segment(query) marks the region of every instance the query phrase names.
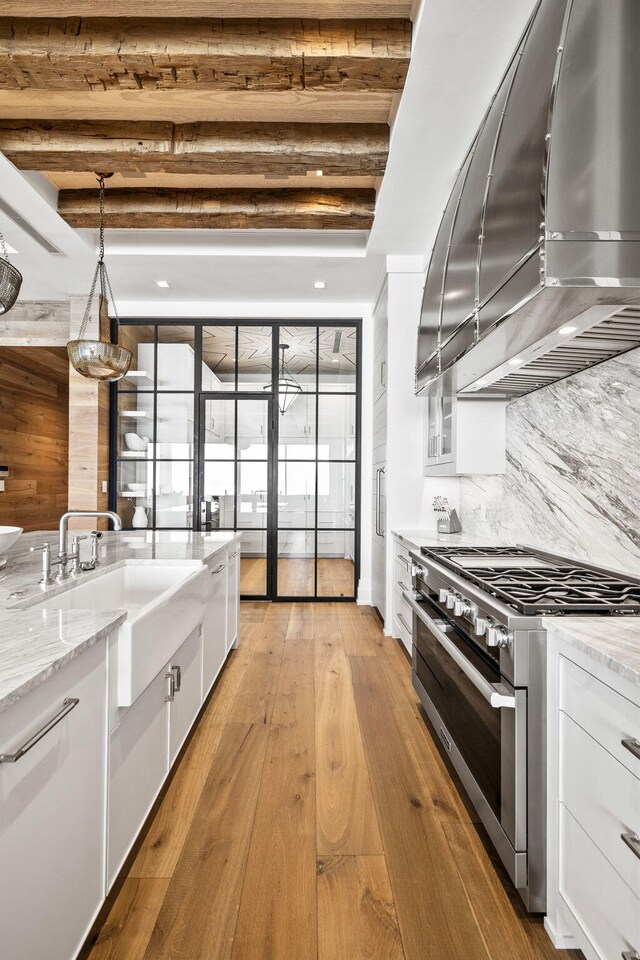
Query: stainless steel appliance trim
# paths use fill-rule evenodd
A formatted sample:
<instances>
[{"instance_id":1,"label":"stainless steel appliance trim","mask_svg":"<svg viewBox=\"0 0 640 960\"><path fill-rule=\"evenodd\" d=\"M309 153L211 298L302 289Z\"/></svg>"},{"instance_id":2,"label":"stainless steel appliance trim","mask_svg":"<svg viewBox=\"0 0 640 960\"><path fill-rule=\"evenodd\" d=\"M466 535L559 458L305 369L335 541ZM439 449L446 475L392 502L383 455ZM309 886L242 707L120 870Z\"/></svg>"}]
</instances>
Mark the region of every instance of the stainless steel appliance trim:
<instances>
[{"instance_id":1,"label":"stainless steel appliance trim","mask_svg":"<svg viewBox=\"0 0 640 960\"><path fill-rule=\"evenodd\" d=\"M35 746L44 736L67 716L80 702L78 698L65 698L61 709L45 724L13 753L4 753L0 754L0 763L15 763Z\"/></svg>"},{"instance_id":2,"label":"stainless steel appliance trim","mask_svg":"<svg viewBox=\"0 0 640 960\"><path fill-rule=\"evenodd\" d=\"M526 852L516 851L490 806L453 740L448 733L440 716L434 707L414 670L413 675L413 685L428 717L436 731L440 731L441 740L443 732L451 744L447 751L454 767L462 783L515 887L520 891L527 889L528 875L528 857ZM417 655L414 647L414 657Z\"/></svg>"},{"instance_id":3,"label":"stainless steel appliance trim","mask_svg":"<svg viewBox=\"0 0 640 960\"><path fill-rule=\"evenodd\" d=\"M174 665L169 668L175 673L175 692L179 692L181 688L181 667L178 665Z\"/></svg>"},{"instance_id":4,"label":"stainless steel appliance trim","mask_svg":"<svg viewBox=\"0 0 640 960\"><path fill-rule=\"evenodd\" d=\"M516 698L503 683L493 684L486 680L470 663L440 628L435 621L426 614L424 610L407 591L403 591L403 596L415 614L428 628L448 655L452 658L474 686L493 708L499 709L504 707L516 709Z\"/></svg>"},{"instance_id":5,"label":"stainless steel appliance trim","mask_svg":"<svg viewBox=\"0 0 640 960\"><path fill-rule=\"evenodd\" d=\"M175 684L175 676L173 672L165 672L165 678L167 682L167 693L164 698L165 702L170 702L174 701L176 689Z\"/></svg>"},{"instance_id":6,"label":"stainless steel appliance trim","mask_svg":"<svg viewBox=\"0 0 640 960\"><path fill-rule=\"evenodd\" d=\"M623 738L621 741L621 745L626 749L634 756L640 760L640 741L632 737L627 738Z\"/></svg>"}]
</instances>

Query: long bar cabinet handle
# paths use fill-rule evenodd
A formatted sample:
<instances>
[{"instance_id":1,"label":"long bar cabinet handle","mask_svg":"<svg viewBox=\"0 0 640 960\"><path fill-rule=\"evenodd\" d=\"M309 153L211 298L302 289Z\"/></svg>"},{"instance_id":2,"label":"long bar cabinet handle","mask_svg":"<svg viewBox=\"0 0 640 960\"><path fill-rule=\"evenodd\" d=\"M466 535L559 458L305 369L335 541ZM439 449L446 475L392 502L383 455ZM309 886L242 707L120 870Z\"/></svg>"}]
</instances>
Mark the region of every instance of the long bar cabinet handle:
<instances>
[{"instance_id":1,"label":"long bar cabinet handle","mask_svg":"<svg viewBox=\"0 0 640 960\"><path fill-rule=\"evenodd\" d=\"M78 698L65 698L61 709L44 725L30 738L13 753L4 753L0 754L0 763L15 763L35 746L44 736L67 716L80 702Z\"/></svg>"},{"instance_id":2,"label":"long bar cabinet handle","mask_svg":"<svg viewBox=\"0 0 640 960\"><path fill-rule=\"evenodd\" d=\"M636 950L632 949L623 951L621 956L623 960L640 960L640 954Z\"/></svg>"},{"instance_id":3,"label":"long bar cabinet handle","mask_svg":"<svg viewBox=\"0 0 640 960\"><path fill-rule=\"evenodd\" d=\"M621 839L634 854L640 860L640 838L634 832L629 832L627 833L621 833Z\"/></svg>"},{"instance_id":4,"label":"long bar cabinet handle","mask_svg":"<svg viewBox=\"0 0 640 960\"><path fill-rule=\"evenodd\" d=\"M634 756L640 760L640 741L632 737L627 738L623 738L621 741L621 745L626 749Z\"/></svg>"}]
</instances>

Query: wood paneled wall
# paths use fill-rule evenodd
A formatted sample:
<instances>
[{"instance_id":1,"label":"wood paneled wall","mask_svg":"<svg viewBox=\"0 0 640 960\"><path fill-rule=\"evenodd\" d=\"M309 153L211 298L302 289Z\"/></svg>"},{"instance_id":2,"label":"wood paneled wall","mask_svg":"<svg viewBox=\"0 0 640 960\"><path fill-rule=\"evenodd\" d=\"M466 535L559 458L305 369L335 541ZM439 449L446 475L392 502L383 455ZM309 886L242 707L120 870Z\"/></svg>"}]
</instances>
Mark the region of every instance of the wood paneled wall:
<instances>
[{"instance_id":1,"label":"wood paneled wall","mask_svg":"<svg viewBox=\"0 0 640 960\"><path fill-rule=\"evenodd\" d=\"M5 492L0 494L0 525L21 525L26 531L54 528L68 504L69 386L69 365L65 348L0 346L0 463L8 465L10 471L5 483Z\"/></svg>"}]
</instances>

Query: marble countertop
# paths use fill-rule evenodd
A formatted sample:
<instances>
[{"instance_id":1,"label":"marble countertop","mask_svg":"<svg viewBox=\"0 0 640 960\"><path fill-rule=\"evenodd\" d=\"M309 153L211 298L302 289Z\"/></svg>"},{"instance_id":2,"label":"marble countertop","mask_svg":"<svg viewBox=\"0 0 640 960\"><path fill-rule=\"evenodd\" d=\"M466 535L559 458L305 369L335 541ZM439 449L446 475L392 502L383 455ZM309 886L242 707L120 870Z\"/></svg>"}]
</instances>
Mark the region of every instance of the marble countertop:
<instances>
[{"instance_id":1,"label":"marble countertop","mask_svg":"<svg viewBox=\"0 0 640 960\"><path fill-rule=\"evenodd\" d=\"M57 532L24 533L7 553L7 565L0 570L0 712L111 631L126 619L127 611L47 611L32 609L34 605L53 598L79 582L83 582L126 563L158 560L211 562L222 549L239 539L240 535L229 532L201 533L166 531L107 532L100 543L100 564L97 571L81 574L77 579L43 589L38 584L41 566L41 552L30 553L29 548L49 540L56 553ZM88 543L83 541L81 547L89 554Z\"/></svg>"},{"instance_id":2,"label":"marble countertop","mask_svg":"<svg viewBox=\"0 0 640 960\"><path fill-rule=\"evenodd\" d=\"M545 617L544 621L548 634L574 646L592 658L631 682L640 686L640 617L632 616L601 616L597 617Z\"/></svg>"}]
</instances>

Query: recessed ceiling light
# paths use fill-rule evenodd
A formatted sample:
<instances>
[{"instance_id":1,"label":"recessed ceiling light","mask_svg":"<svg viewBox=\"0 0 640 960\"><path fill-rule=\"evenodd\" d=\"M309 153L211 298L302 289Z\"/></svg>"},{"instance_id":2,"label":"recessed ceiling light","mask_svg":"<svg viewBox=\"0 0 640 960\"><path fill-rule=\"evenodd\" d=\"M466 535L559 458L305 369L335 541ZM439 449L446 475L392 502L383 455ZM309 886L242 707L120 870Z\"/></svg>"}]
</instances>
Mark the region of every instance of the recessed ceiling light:
<instances>
[{"instance_id":1,"label":"recessed ceiling light","mask_svg":"<svg viewBox=\"0 0 640 960\"><path fill-rule=\"evenodd\" d=\"M316 176L320 177L323 176L323 170L319 169L317 170L316 171Z\"/></svg>"},{"instance_id":2,"label":"recessed ceiling light","mask_svg":"<svg viewBox=\"0 0 640 960\"><path fill-rule=\"evenodd\" d=\"M565 326L561 328L560 327L559 334L563 335L567 335L576 331L577 328L574 326Z\"/></svg>"},{"instance_id":3,"label":"recessed ceiling light","mask_svg":"<svg viewBox=\"0 0 640 960\"><path fill-rule=\"evenodd\" d=\"M516 357L514 358L509 360L508 362L509 364L514 366L521 365L523 362L522 358Z\"/></svg>"},{"instance_id":4,"label":"recessed ceiling light","mask_svg":"<svg viewBox=\"0 0 640 960\"><path fill-rule=\"evenodd\" d=\"M314 288L317 289L325 289L326 287L326 282L324 281L318 280L314 282Z\"/></svg>"},{"instance_id":5,"label":"recessed ceiling light","mask_svg":"<svg viewBox=\"0 0 640 960\"><path fill-rule=\"evenodd\" d=\"M164 280L158 280L157 282L156 280L156 285L161 288L170 288L170 285L168 281Z\"/></svg>"},{"instance_id":6,"label":"recessed ceiling light","mask_svg":"<svg viewBox=\"0 0 640 960\"><path fill-rule=\"evenodd\" d=\"M334 358L331 358L333 363L339 363L340 361L341 360L337 357L332 357Z\"/></svg>"}]
</instances>

